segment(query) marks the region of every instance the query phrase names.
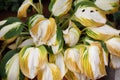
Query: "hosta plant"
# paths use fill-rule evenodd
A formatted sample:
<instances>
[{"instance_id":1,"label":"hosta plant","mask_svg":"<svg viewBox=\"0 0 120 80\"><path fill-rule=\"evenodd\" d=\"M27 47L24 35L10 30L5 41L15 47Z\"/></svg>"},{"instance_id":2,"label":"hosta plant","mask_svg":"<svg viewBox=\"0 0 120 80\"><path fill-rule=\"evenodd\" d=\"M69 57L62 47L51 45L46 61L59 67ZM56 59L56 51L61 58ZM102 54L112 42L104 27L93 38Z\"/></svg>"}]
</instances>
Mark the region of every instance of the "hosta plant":
<instances>
[{"instance_id":1,"label":"hosta plant","mask_svg":"<svg viewBox=\"0 0 120 80\"><path fill-rule=\"evenodd\" d=\"M119 6L120 0L52 0L48 3L47 12L52 15L45 15L44 12L46 5L43 4L43 0L39 0L35 2L34 0L24 0L20 7L19 6L18 12L16 17L10 17L6 19L0 21L0 77L4 80L27 80L31 79L32 80L65 80L90 80L90 79L94 80L98 79L107 75L106 68L108 66L112 66L112 68L120 68L120 30L116 29L115 23L109 19L109 15L114 17L113 21L119 19L115 16L120 16L115 14L119 11ZM35 14L28 15L31 10Z\"/></svg>"}]
</instances>

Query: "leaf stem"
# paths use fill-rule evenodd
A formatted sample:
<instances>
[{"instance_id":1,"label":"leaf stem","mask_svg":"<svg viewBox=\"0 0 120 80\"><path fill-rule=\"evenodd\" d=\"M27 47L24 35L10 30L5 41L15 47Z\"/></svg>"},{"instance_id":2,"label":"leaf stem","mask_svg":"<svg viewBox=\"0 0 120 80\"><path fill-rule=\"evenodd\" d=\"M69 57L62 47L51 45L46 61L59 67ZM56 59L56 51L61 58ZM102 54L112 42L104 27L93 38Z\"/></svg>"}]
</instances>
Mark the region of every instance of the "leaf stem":
<instances>
[{"instance_id":1,"label":"leaf stem","mask_svg":"<svg viewBox=\"0 0 120 80\"><path fill-rule=\"evenodd\" d=\"M43 7L41 1L42 0L39 0L40 8L40 14L43 14Z\"/></svg>"},{"instance_id":2,"label":"leaf stem","mask_svg":"<svg viewBox=\"0 0 120 80\"><path fill-rule=\"evenodd\" d=\"M22 32L21 35L30 35L30 33L28 32Z\"/></svg>"},{"instance_id":3,"label":"leaf stem","mask_svg":"<svg viewBox=\"0 0 120 80\"><path fill-rule=\"evenodd\" d=\"M40 12L34 4L31 4L35 10L39 13L40 13Z\"/></svg>"},{"instance_id":4,"label":"leaf stem","mask_svg":"<svg viewBox=\"0 0 120 80\"><path fill-rule=\"evenodd\" d=\"M73 15L72 15L62 24L61 28L64 29L66 24L72 19Z\"/></svg>"}]
</instances>

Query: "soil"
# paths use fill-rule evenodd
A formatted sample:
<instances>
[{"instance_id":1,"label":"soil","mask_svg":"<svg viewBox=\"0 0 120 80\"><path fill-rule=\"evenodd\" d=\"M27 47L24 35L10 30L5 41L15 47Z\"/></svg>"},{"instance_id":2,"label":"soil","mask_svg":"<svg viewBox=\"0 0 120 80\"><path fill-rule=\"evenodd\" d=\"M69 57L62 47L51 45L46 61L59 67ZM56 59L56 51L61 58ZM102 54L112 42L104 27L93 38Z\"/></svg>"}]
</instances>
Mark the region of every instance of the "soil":
<instances>
[{"instance_id":1,"label":"soil","mask_svg":"<svg viewBox=\"0 0 120 80\"><path fill-rule=\"evenodd\" d=\"M6 11L0 11L0 21L6 19L4 18L13 17L17 16L17 13L16 12Z\"/></svg>"}]
</instances>

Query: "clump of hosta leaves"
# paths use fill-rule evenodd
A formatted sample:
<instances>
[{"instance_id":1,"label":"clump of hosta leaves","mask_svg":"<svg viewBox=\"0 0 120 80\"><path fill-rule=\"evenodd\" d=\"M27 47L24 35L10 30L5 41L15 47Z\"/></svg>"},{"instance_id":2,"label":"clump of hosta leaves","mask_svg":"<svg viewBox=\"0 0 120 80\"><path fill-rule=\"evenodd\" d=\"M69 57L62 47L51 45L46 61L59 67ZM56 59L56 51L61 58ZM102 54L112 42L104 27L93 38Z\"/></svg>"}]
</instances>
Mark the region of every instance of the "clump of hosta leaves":
<instances>
[{"instance_id":1,"label":"clump of hosta leaves","mask_svg":"<svg viewBox=\"0 0 120 80\"><path fill-rule=\"evenodd\" d=\"M68 80L90 80L90 79L94 80L98 79L107 75L105 66L111 66L116 69L116 68L120 68L120 30L115 29L115 23L108 20L108 16L111 15L116 16L114 13L118 11L119 5L119 0L81 0L51 0L49 4L48 11L52 14L47 17L43 14L44 5L41 0L38 1L38 3L34 3L33 0L25 0L22 4L18 10L17 17L11 17L4 20L0 21L0 42L2 42L0 45L1 50L0 51L0 59L1 57L0 66L0 76L4 80L26 80L30 79L45 80L62 80L65 78ZM28 12L27 11L32 8L36 13L30 16L27 16ZM26 18L26 22L22 22L22 18ZM109 61L112 64L108 64ZM110 59L108 58L110 54ZM116 20L116 18L113 19Z\"/></svg>"}]
</instances>

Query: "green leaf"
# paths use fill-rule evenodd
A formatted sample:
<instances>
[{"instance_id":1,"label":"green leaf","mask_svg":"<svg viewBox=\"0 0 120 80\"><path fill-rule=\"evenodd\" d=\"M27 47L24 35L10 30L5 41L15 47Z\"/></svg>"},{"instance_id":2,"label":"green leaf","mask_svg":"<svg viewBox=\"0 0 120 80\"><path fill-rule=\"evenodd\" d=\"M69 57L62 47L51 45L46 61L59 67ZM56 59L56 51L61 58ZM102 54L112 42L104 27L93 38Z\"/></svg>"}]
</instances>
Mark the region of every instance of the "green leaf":
<instances>
[{"instance_id":1,"label":"green leaf","mask_svg":"<svg viewBox=\"0 0 120 80\"><path fill-rule=\"evenodd\" d=\"M22 31L24 26L21 24L22 25L15 27L17 28L14 28L7 32L4 36L5 39L9 39L20 34Z\"/></svg>"},{"instance_id":2,"label":"green leaf","mask_svg":"<svg viewBox=\"0 0 120 80\"><path fill-rule=\"evenodd\" d=\"M48 8L50 12L51 11L52 13L52 8L56 0L51 0L51 1Z\"/></svg>"},{"instance_id":3,"label":"green leaf","mask_svg":"<svg viewBox=\"0 0 120 80\"><path fill-rule=\"evenodd\" d=\"M22 31L24 27L23 23L16 17L10 17L5 20L2 20L7 22L3 23L5 24L1 23L0 28L1 29L0 33L4 35L0 36L3 37L5 39L9 39L20 34Z\"/></svg>"},{"instance_id":4,"label":"green leaf","mask_svg":"<svg viewBox=\"0 0 120 80\"><path fill-rule=\"evenodd\" d=\"M108 50L106 44L102 41L100 41L102 47L107 54L108 52Z\"/></svg>"},{"instance_id":5,"label":"green leaf","mask_svg":"<svg viewBox=\"0 0 120 80\"><path fill-rule=\"evenodd\" d=\"M90 43L95 41L95 40L88 36L86 36L82 38L84 44L89 45L90 45Z\"/></svg>"},{"instance_id":6,"label":"green leaf","mask_svg":"<svg viewBox=\"0 0 120 80\"><path fill-rule=\"evenodd\" d=\"M24 80L25 77L21 71L20 70L19 79L20 80Z\"/></svg>"},{"instance_id":7,"label":"green leaf","mask_svg":"<svg viewBox=\"0 0 120 80\"><path fill-rule=\"evenodd\" d=\"M22 56L23 56L27 48L28 48L32 46L24 46L19 53L21 57Z\"/></svg>"},{"instance_id":8,"label":"green leaf","mask_svg":"<svg viewBox=\"0 0 120 80\"><path fill-rule=\"evenodd\" d=\"M33 26L33 24L36 24L36 21L37 23L40 18L44 18L44 16L39 14L36 14L28 18L27 22L26 22L28 26L28 27L30 30Z\"/></svg>"},{"instance_id":9,"label":"green leaf","mask_svg":"<svg viewBox=\"0 0 120 80\"><path fill-rule=\"evenodd\" d=\"M30 30L32 26L31 25L34 21L34 20L38 18L39 17L35 17L39 14L37 14L30 16L27 20L27 22L26 22L29 28Z\"/></svg>"},{"instance_id":10,"label":"green leaf","mask_svg":"<svg viewBox=\"0 0 120 80\"><path fill-rule=\"evenodd\" d=\"M113 14L115 20L120 20L120 11L117 12Z\"/></svg>"},{"instance_id":11,"label":"green leaf","mask_svg":"<svg viewBox=\"0 0 120 80\"><path fill-rule=\"evenodd\" d=\"M42 54L45 53L47 53L47 51L45 47L46 46L37 46L39 47L36 47L40 49Z\"/></svg>"},{"instance_id":12,"label":"green leaf","mask_svg":"<svg viewBox=\"0 0 120 80\"><path fill-rule=\"evenodd\" d=\"M50 46L44 45L48 52L48 54L53 54L52 47Z\"/></svg>"},{"instance_id":13,"label":"green leaf","mask_svg":"<svg viewBox=\"0 0 120 80\"><path fill-rule=\"evenodd\" d=\"M57 27L57 41L58 41L60 45L59 44L59 49L63 48L64 43L63 39L64 41L63 36L62 29L59 27Z\"/></svg>"},{"instance_id":14,"label":"green leaf","mask_svg":"<svg viewBox=\"0 0 120 80\"><path fill-rule=\"evenodd\" d=\"M5 68L6 64L11 57L15 55L15 54L19 52L19 50L17 48L16 50L12 50L6 53L6 54L2 59L0 62L0 77L5 78L7 77Z\"/></svg>"},{"instance_id":15,"label":"green leaf","mask_svg":"<svg viewBox=\"0 0 120 80\"><path fill-rule=\"evenodd\" d=\"M83 30L85 27L80 23L74 20L71 21L74 22L77 27L81 30Z\"/></svg>"},{"instance_id":16,"label":"green leaf","mask_svg":"<svg viewBox=\"0 0 120 80\"><path fill-rule=\"evenodd\" d=\"M79 7L96 7L96 6L93 2L89 1L85 0L87 1L82 1L78 3L75 7L75 13L76 11Z\"/></svg>"},{"instance_id":17,"label":"green leaf","mask_svg":"<svg viewBox=\"0 0 120 80\"><path fill-rule=\"evenodd\" d=\"M113 14L114 18L114 23L115 21L116 28L120 30L120 8L119 11Z\"/></svg>"},{"instance_id":18,"label":"green leaf","mask_svg":"<svg viewBox=\"0 0 120 80\"><path fill-rule=\"evenodd\" d=\"M95 2L97 0L91 0L89 1Z\"/></svg>"},{"instance_id":19,"label":"green leaf","mask_svg":"<svg viewBox=\"0 0 120 80\"><path fill-rule=\"evenodd\" d=\"M9 39L20 34L22 31L24 26L22 25L20 26L17 27L19 28L14 28L6 33L4 36L5 39Z\"/></svg>"},{"instance_id":20,"label":"green leaf","mask_svg":"<svg viewBox=\"0 0 120 80\"><path fill-rule=\"evenodd\" d=\"M15 22L22 22L16 17L10 17L4 20L7 20L5 24L1 25L0 24L0 29L7 25L11 24Z\"/></svg>"},{"instance_id":21,"label":"green leaf","mask_svg":"<svg viewBox=\"0 0 120 80\"><path fill-rule=\"evenodd\" d=\"M94 39L99 39L98 35L96 33L89 29L87 29L86 32L88 36Z\"/></svg>"}]
</instances>

